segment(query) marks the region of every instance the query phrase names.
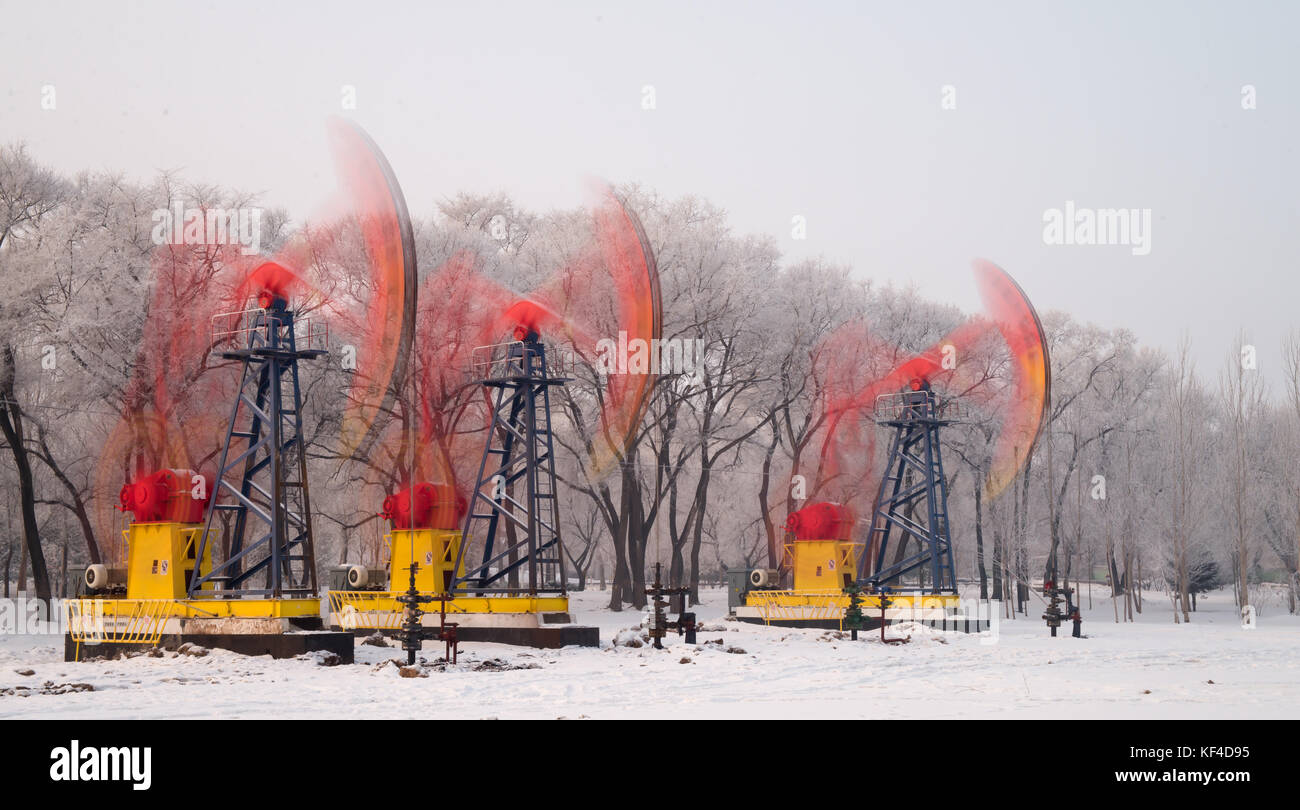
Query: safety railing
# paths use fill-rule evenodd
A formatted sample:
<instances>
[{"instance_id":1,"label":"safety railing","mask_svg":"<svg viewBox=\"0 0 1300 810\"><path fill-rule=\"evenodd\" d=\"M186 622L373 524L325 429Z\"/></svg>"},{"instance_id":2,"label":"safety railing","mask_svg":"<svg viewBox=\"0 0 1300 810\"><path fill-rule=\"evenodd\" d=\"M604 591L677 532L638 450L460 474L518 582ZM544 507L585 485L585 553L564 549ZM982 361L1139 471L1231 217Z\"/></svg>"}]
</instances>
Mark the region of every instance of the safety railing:
<instances>
[{"instance_id":1,"label":"safety railing","mask_svg":"<svg viewBox=\"0 0 1300 810\"><path fill-rule=\"evenodd\" d=\"M523 341L512 341L475 347L471 352L469 373L475 380L502 380L520 375L525 357L531 357L535 362L528 364L536 369L537 344L530 344ZM567 378L573 375L575 360L573 351L547 343L542 345L545 356L548 376L554 378Z\"/></svg>"},{"instance_id":2,"label":"safety railing","mask_svg":"<svg viewBox=\"0 0 1300 810\"><path fill-rule=\"evenodd\" d=\"M898 392L879 395L874 404L874 418L878 421L897 421L912 418L942 419L948 421L959 421L965 418L966 414L961 401L956 398L939 399L932 390Z\"/></svg>"},{"instance_id":3,"label":"safety railing","mask_svg":"<svg viewBox=\"0 0 1300 810\"><path fill-rule=\"evenodd\" d=\"M253 332L265 332L269 325L277 329L281 328L288 319L284 317L272 315L269 311L258 307L245 310L214 315L210 322L210 337L213 348L217 350L247 348L250 336ZM329 339L328 324L311 317L294 315L292 320L295 346L300 351L328 349Z\"/></svg>"},{"instance_id":4,"label":"safety railing","mask_svg":"<svg viewBox=\"0 0 1300 810\"><path fill-rule=\"evenodd\" d=\"M403 614L400 603L396 602L392 593L359 591L329 591L331 619L346 630L362 629L393 630L400 628Z\"/></svg>"},{"instance_id":5,"label":"safety railing","mask_svg":"<svg viewBox=\"0 0 1300 810\"><path fill-rule=\"evenodd\" d=\"M764 622L797 620L842 622L849 598L839 591L816 592L783 590L751 590L749 595L757 604Z\"/></svg>"},{"instance_id":6,"label":"safety railing","mask_svg":"<svg viewBox=\"0 0 1300 810\"><path fill-rule=\"evenodd\" d=\"M68 632L72 639L79 644L117 643L128 644L157 644L164 632L167 620L181 614L177 601L168 599L117 599L69 598L64 601Z\"/></svg>"}]
</instances>

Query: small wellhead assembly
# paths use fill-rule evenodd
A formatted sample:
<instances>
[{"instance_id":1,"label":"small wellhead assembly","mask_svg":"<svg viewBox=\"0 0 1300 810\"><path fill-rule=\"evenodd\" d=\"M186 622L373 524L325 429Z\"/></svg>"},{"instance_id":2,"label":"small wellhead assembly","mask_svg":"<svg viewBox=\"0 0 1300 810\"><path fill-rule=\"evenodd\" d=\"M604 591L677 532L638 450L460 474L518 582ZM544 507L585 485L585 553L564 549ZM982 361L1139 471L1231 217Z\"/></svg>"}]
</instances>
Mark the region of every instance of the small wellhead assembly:
<instances>
[{"instance_id":1,"label":"small wellhead assembly","mask_svg":"<svg viewBox=\"0 0 1300 810\"><path fill-rule=\"evenodd\" d=\"M656 562L654 582L645 590L645 594L651 597L650 612L647 620L648 632L655 649L664 649L662 642L669 631L675 631L679 636L683 636L686 644L696 644L698 627L694 613L684 611L685 601L691 590L687 587L667 587L661 581L661 564ZM669 602L666 597L674 597L681 600L683 608L676 620L670 622L667 617Z\"/></svg>"},{"instance_id":2,"label":"small wellhead assembly","mask_svg":"<svg viewBox=\"0 0 1300 810\"><path fill-rule=\"evenodd\" d=\"M407 654L407 665L415 665L417 653L422 649L423 640L432 638L445 642L444 661L453 665L457 662L458 650L457 623L446 621L446 605L455 597L446 592L436 595L421 592L416 585L419 563L413 561L409 567L409 585L406 591L396 596L394 600L403 605L403 617L400 630L396 637L402 642L402 648ZM440 603L439 626L436 633L423 625L423 617L426 612L421 606L435 601Z\"/></svg>"},{"instance_id":3,"label":"small wellhead assembly","mask_svg":"<svg viewBox=\"0 0 1300 810\"><path fill-rule=\"evenodd\" d=\"M1048 598L1048 605L1042 617L1046 622L1052 637L1057 636L1057 630L1061 626L1063 619L1069 619L1072 623L1072 637L1078 638L1082 637L1081 632L1082 619L1079 607L1073 603L1073 597L1074 589L1067 586L1057 586L1053 579L1049 579L1043 583L1043 595ZM1063 602L1066 609L1060 609Z\"/></svg>"}]
</instances>

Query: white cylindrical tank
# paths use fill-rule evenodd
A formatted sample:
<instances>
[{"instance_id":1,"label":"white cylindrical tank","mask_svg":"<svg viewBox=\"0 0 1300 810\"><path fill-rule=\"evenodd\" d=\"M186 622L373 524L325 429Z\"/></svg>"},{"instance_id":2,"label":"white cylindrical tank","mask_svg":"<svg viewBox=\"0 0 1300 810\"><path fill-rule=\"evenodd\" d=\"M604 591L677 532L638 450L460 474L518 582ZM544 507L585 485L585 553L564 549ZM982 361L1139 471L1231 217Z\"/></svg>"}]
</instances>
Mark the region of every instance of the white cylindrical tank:
<instances>
[{"instance_id":1,"label":"white cylindrical tank","mask_svg":"<svg viewBox=\"0 0 1300 810\"><path fill-rule=\"evenodd\" d=\"M347 577L348 586L355 588L365 587L369 581L369 572L366 567L359 565L353 565L348 568Z\"/></svg>"},{"instance_id":2,"label":"white cylindrical tank","mask_svg":"<svg viewBox=\"0 0 1300 810\"><path fill-rule=\"evenodd\" d=\"M102 564L92 564L85 569L84 580L86 587L92 590L101 590L107 587L109 583L108 570L106 566Z\"/></svg>"}]
</instances>

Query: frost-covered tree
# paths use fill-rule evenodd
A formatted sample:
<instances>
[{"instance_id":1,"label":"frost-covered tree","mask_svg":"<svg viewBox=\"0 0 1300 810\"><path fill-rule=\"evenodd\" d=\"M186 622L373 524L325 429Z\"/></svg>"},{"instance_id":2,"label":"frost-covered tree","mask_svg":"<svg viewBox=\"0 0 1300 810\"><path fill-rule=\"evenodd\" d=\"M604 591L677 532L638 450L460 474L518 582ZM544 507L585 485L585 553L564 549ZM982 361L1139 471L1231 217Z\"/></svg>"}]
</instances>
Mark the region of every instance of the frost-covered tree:
<instances>
[{"instance_id":1,"label":"frost-covered tree","mask_svg":"<svg viewBox=\"0 0 1300 810\"><path fill-rule=\"evenodd\" d=\"M30 375L38 367L32 341L40 333L29 317L29 308L44 295L51 281L50 269L32 258L41 241L41 222L59 208L69 196L68 184L51 170L36 163L21 145L0 147L0 337L0 416L0 430L17 472L24 544L29 560L38 599L50 599L51 594L49 578L38 529L36 510L36 487L28 443L32 410L18 391L24 383L23 371ZM49 357L43 348L40 356Z\"/></svg>"}]
</instances>

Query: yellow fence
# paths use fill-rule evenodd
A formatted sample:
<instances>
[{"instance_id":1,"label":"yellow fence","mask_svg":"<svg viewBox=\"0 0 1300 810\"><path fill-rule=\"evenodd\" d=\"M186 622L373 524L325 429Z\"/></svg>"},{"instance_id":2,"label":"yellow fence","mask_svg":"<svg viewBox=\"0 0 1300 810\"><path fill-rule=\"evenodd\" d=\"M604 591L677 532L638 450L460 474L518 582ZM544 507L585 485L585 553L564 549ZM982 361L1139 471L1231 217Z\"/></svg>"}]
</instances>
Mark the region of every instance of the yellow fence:
<instances>
[{"instance_id":1,"label":"yellow fence","mask_svg":"<svg viewBox=\"0 0 1300 810\"><path fill-rule=\"evenodd\" d=\"M139 644L157 644L163 634L166 621L180 611L177 601L168 599L112 600L90 599L65 599L64 603L69 635L79 644L116 643Z\"/></svg>"},{"instance_id":2,"label":"yellow fence","mask_svg":"<svg viewBox=\"0 0 1300 810\"><path fill-rule=\"evenodd\" d=\"M753 590L748 593L749 604L759 608L765 622L797 620L834 621L842 623L849 599L840 592L831 591L824 593L804 591L783 591Z\"/></svg>"},{"instance_id":3,"label":"yellow fence","mask_svg":"<svg viewBox=\"0 0 1300 810\"><path fill-rule=\"evenodd\" d=\"M402 619L402 606L394 600L394 594L386 592L346 591L329 591L331 619L345 629L365 629L394 630L400 627Z\"/></svg>"}]
</instances>

